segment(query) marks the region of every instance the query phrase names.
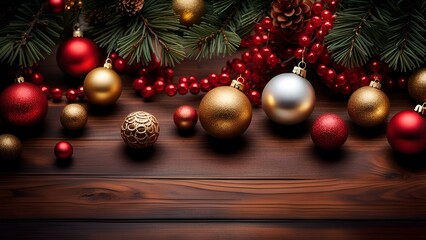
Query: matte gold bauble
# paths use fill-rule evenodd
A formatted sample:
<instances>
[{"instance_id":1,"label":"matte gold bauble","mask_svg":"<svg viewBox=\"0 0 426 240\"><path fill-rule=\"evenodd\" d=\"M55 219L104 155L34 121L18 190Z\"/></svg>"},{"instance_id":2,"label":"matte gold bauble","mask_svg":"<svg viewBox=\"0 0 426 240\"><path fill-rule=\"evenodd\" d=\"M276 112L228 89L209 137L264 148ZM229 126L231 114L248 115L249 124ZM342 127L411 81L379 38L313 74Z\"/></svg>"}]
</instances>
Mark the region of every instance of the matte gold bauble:
<instances>
[{"instance_id":1,"label":"matte gold bauble","mask_svg":"<svg viewBox=\"0 0 426 240\"><path fill-rule=\"evenodd\" d=\"M252 109L250 101L242 91L230 86L221 86L211 90L204 96L199 105L199 119L202 126L211 136L218 138L227 139L237 137L247 130L251 122L252 116Z\"/></svg>"},{"instance_id":2,"label":"matte gold bauble","mask_svg":"<svg viewBox=\"0 0 426 240\"><path fill-rule=\"evenodd\" d=\"M410 76L408 80L407 86L409 94L411 97L419 102L426 102L426 68L420 68L412 74Z\"/></svg>"},{"instance_id":3,"label":"matte gold bauble","mask_svg":"<svg viewBox=\"0 0 426 240\"><path fill-rule=\"evenodd\" d=\"M13 135L9 134L4 134L0 135L0 160L5 161L13 161L19 159L20 156L22 152L22 145L19 139Z\"/></svg>"},{"instance_id":4,"label":"matte gold bauble","mask_svg":"<svg viewBox=\"0 0 426 240\"><path fill-rule=\"evenodd\" d=\"M84 128L87 122L88 118L88 114L85 108L79 104L75 103L71 104L69 104L63 108L62 113L61 111L60 121L62 125L65 129L72 130L79 130Z\"/></svg>"},{"instance_id":5,"label":"matte gold bauble","mask_svg":"<svg viewBox=\"0 0 426 240\"><path fill-rule=\"evenodd\" d=\"M199 23L201 19L205 12L205 5L204 0L173 0L172 3L172 7L175 13L180 16L180 23L186 26L190 26L194 24Z\"/></svg>"},{"instance_id":6,"label":"matte gold bauble","mask_svg":"<svg viewBox=\"0 0 426 240\"><path fill-rule=\"evenodd\" d=\"M377 126L385 122L389 113L390 107L390 103L388 98L386 94L382 91L374 87L370 86L365 86L358 89L353 93L349 99L347 108L349 116L353 122L361 126L366 127L370 127Z\"/></svg>"},{"instance_id":7,"label":"matte gold bauble","mask_svg":"<svg viewBox=\"0 0 426 240\"><path fill-rule=\"evenodd\" d=\"M155 116L149 113L143 111L131 112L128 116L127 116L122 124L121 129L121 136L123 140L128 146L132 148L141 149L149 147L153 145L157 140L159 136L160 130L160 126Z\"/></svg>"},{"instance_id":8,"label":"matte gold bauble","mask_svg":"<svg viewBox=\"0 0 426 240\"><path fill-rule=\"evenodd\" d=\"M89 102L90 102L96 105L103 106L109 105L117 101L121 94L122 90L122 84L120 76L113 70L109 68L105 67L99 67L90 71L87 75L84 81L84 92Z\"/></svg>"}]
</instances>

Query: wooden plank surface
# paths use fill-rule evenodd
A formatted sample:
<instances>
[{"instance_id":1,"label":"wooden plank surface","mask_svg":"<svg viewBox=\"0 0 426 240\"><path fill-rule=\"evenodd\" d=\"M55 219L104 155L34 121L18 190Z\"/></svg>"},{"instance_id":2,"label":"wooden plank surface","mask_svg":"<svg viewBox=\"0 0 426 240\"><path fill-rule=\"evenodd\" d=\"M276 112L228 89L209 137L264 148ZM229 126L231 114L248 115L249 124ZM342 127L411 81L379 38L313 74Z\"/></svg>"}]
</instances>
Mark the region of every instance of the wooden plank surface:
<instances>
[{"instance_id":1,"label":"wooden plank surface","mask_svg":"<svg viewBox=\"0 0 426 240\"><path fill-rule=\"evenodd\" d=\"M13 133L21 138L25 148L20 163L0 166L0 239L100 239L129 239L142 235L148 239L283 239L283 236L292 239L380 239L422 239L426 218L426 153L410 157L398 155L390 149L385 136L386 125L371 129L363 129L352 124L346 112L346 98L333 96L315 79L311 79L317 92L317 102L314 112L305 123L290 127L278 126L267 119L261 108L254 108L252 124L244 135L231 141L219 141L208 136L199 124L192 133L183 134L176 130L172 118L173 111L180 105L187 104L197 107L202 96L156 96L152 101L145 101L135 95L131 87L131 78L123 77L124 91L117 104L109 108L96 108L85 103L90 115L86 130L79 132L63 131L58 117L66 102L49 103L49 112L44 125L30 130L12 128L0 122L0 133ZM138 110L148 111L156 116L161 126L160 138L152 149L145 151L129 150L120 139L119 128L126 114ZM344 147L336 152L323 152L315 148L309 136L309 128L315 118L324 112L333 112L343 117L350 127L350 135ZM223 58L210 61L198 62L187 61L176 68L176 76L193 74L201 77L223 66ZM415 104L404 90L387 92L392 105L390 117L401 110L412 109ZM71 162L58 162L53 156L53 146L59 140L68 140L74 145L74 156ZM61 86L70 84L54 64L54 59L49 59L41 69L52 86ZM92 230L101 234L91 235Z\"/></svg>"}]
</instances>

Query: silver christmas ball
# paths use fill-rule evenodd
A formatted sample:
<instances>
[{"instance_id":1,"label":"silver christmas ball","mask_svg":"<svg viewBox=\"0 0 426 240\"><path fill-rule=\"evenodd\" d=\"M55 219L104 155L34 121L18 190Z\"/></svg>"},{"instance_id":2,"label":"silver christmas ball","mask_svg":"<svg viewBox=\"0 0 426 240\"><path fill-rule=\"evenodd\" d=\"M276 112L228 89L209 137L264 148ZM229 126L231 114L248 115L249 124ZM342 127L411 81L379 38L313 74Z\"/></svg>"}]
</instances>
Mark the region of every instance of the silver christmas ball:
<instances>
[{"instance_id":1,"label":"silver christmas ball","mask_svg":"<svg viewBox=\"0 0 426 240\"><path fill-rule=\"evenodd\" d=\"M293 125L304 121L313 111L315 104L315 92L312 86L308 80L293 73L283 73L272 78L265 87L262 93L262 107L267 116L273 121L279 124L288 125Z\"/></svg>"}]
</instances>

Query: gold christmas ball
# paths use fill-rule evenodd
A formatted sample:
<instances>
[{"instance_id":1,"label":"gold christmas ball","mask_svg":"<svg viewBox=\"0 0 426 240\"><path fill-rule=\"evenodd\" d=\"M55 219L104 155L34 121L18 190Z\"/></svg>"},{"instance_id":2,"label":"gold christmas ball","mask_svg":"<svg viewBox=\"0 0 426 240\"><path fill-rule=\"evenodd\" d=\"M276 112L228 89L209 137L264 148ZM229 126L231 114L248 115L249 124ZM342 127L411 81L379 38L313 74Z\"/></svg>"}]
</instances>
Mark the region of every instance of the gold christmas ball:
<instances>
[{"instance_id":1,"label":"gold christmas ball","mask_svg":"<svg viewBox=\"0 0 426 240\"><path fill-rule=\"evenodd\" d=\"M389 113L390 107L390 103L388 98L386 94L382 91L376 88L368 86L365 86L358 89L351 95L349 99L347 108L349 116L353 122L361 126L366 127L370 127L377 126L385 122Z\"/></svg>"},{"instance_id":2,"label":"gold christmas ball","mask_svg":"<svg viewBox=\"0 0 426 240\"><path fill-rule=\"evenodd\" d=\"M22 145L19 139L13 135L9 134L4 134L0 135L0 160L7 161L13 161L19 159L20 156L22 152Z\"/></svg>"},{"instance_id":3,"label":"gold christmas ball","mask_svg":"<svg viewBox=\"0 0 426 240\"><path fill-rule=\"evenodd\" d=\"M87 122L88 118L88 114L86 110L83 106L79 104L73 103L74 104L69 104L63 108L62 113L61 111L60 121L62 125L65 129L72 130L79 130L84 128Z\"/></svg>"},{"instance_id":4,"label":"gold christmas ball","mask_svg":"<svg viewBox=\"0 0 426 240\"><path fill-rule=\"evenodd\" d=\"M199 106L199 119L202 126L211 136L218 138L227 139L237 137L247 130L251 122L252 116L252 108L249 100L244 93L234 87L226 86L220 86L209 91L202 99Z\"/></svg>"},{"instance_id":5,"label":"gold christmas ball","mask_svg":"<svg viewBox=\"0 0 426 240\"><path fill-rule=\"evenodd\" d=\"M105 67L99 67L90 71L87 75L84 81L83 85L85 94L89 102L90 102L96 105L104 106L109 105L117 101L121 94L122 90L122 84L120 76L113 70Z\"/></svg>"},{"instance_id":6,"label":"gold christmas ball","mask_svg":"<svg viewBox=\"0 0 426 240\"><path fill-rule=\"evenodd\" d=\"M410 75L407 85L409 95L414 99L421 103L426 102L426 68L420 68Z\"/></svg>"},{"instance_id":7,"label":"gold christmas ball","mask_svg":"<svg viewBox=\"0 0 426 240\"><path fill-rule=\"evenodd\" d=\"M204 0L173 0L172 3L172 8L176 14L180 16L180 23L186 26L190 26L194 24L198 23L202 20L201 19L205 12L205 5Z\"/></svg>"},{"instance_id":8,"label":"gold christmas ball","mask_svg":"<svg viewBox=\"0 0 426 240\"><path fill-rule=\"evenodd\" d=\"M131 112L128 116L127 116L122 124L121 129L121 136L125 143L129 146L133 148L140 149L146 148L151 146L157 141L160 131L160 127L158 122L155 116L149 113L143 111Z\"/></svg>"}]
</instances>

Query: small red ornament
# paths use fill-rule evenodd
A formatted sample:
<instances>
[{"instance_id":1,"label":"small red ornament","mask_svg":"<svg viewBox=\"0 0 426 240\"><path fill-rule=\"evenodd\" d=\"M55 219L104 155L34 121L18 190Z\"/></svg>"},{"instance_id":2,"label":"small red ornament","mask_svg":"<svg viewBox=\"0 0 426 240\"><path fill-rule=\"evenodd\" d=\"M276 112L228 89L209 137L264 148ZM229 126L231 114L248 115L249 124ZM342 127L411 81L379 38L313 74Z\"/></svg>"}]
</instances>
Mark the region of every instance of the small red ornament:
<instances>
[{"instance_id":1,"label":"small red ornament","mask_svg":"<svg viewBox=\"0 0 426 240\"><path fill-rule=\"evenodd\" d=\"M335 114L330 113L326 113L319 116L313 123L310 131L312 140L316 146L322 149L329 150L334 150L340 148L344 144L347 139L348 135L348 129L347 125L343 119L339 116Z\"/></svg>"},{"instance_id":2,"label":"small red ornament","mask_svg":"<svg viewBox=\"0 0 426 240\"><path fill-rule=\"evenodd\" d=\"M407 111L402 111L393 116L389 122L387 128L387 138L390 145L395 151L405 154L414 154L422 152L426 149L426 120L418 113L414 111L406 110Z\"/></svg>"},{"instance_id":3,"label":"small red ornament","mask_svg":"<svg viewBox=\"0 0 426 240\"><path fill-rule=\"evenodd\" d=\"M65 141L60 141L55 145L54 149L54 153L57 158L62 160L71 158L73 154L73 149L72 145L69 142Z\"/></svg>"},{"instance_id":4,"label":"small red ornament","mask_svg":"<svg viewBox=\"0 0 426 240\"><path fill-rule=\"evenodd\" d=\"M63 0L48 0L47 4L50 11L55 13L59 13L63 12L63 11L65 7L65 1Z\"/></svg>"},{"instance_id":5,"label":"small red ornament","mask_svg":"<svg viewBox=\"0 0 426 240\"><path fill-rule=\"evenodd\" d=\"M175 124L179 129L186 130L194 128L198 120L198 115L196 110L194 107L187 105L182 105L176 109L174 113L173 118Z\"/></svg>"},{"instance_id":6,"label":"small red ornament","mask_svg":"<svg viewBox=\"0 0 426 240\"><path fill-rule=\"evenodd\" d=\"M58 49L57 54L57 61L58 65L62 71L74 77L83 77L90 71L100 65L101 59L100 53L98 48L96 44L91 40L87 38L81 37L74 37L69 39L62 43Z\"/></svg>"},{"instance_id":7,"label":"small red ornament","mask_svg":"<svg viewBox=\"0 0 426 240\"><path fill-rule=\"evenodd\" d=\"M24 83L15 84L10 86L4 90L0 97L0 115L4 120L13 125L24 127L28 127L36 124L41 122L45 117L47 113L48 109L48 104L47 99L45 95L41 89L33 84L24 82Z\"/></svg>"}]
</instances>

